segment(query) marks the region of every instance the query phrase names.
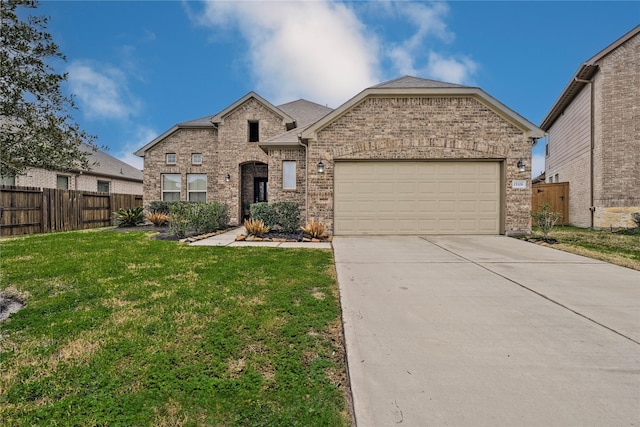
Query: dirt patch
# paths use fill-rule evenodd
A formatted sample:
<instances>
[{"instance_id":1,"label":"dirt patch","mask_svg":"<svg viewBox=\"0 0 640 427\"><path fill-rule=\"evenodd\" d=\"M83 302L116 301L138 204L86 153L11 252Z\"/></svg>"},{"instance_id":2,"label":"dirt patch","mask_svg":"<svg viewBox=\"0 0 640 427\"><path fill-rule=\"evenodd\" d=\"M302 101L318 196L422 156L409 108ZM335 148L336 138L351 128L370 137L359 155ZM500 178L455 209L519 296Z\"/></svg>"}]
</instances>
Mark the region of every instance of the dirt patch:
<instances>
[{"instance_id":1,"label":"dirt patch","mask_svg":"<svg viewBox=\"0 0 640 427\"><path fill-rule=\"evenodd\" d=\"M22 297L18 294L16 290L12 288L8 289L0 292L0 322L6 319L13 313L15 313L22 309L26 304Z\"/></svg>"}]
</instances>

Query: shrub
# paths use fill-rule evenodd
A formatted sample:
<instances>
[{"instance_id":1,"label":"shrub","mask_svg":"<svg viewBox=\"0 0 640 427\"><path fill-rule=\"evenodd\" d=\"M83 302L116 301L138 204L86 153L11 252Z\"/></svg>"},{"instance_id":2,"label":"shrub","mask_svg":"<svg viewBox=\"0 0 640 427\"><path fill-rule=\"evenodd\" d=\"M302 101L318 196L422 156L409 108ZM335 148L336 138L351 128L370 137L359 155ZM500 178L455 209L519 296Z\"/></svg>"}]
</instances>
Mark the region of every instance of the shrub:
<instances>
[{"instance_id":1,"label":"shrub","mask_svg":"<svg viewBox=\"0 0 640 427\"><path fill-rule=\"evenodd\" d=\"M273 206L265 202L258 202L250 205L250 213L251 219L258 220L262 221L267 227L272 228L277 225L277 214Z\"/></svg>"},{"instance_id":2,"label":"shrub","mask_svg":"<svg viewBox=\"0 0 640 427\"><path fill-rule=\"evenodd\" d=\"M276 214L276 222L282 232L289 233L294 233L299 229L300 223L300 213L298 203L291 201L283 201L281 202L276 202L272 204Z\"/></svg>"},{"instance_id":3,"label":"shrub","mask_svg":"<svg viewBox=\"0 0 640 427\"><path fill-rule=\"evenodd\" d=\"M167 214L159 212L154 212L146 215L147 220L148 220L156 226L161 226L165 225L169 222L169 218L170 220L169 214Z\"/></svg>"},{"instance_id":4,"label":"shrub","mask_svg":"<svg viewBox=\"0 0 640 427\"><path fill-rule=\"evenodd\" d=\"M544 239L547 239L548 234L562 217L562 213L558 212L552 212L551 207L549 203L545 203L540 206L538 210L534 212L531 212L531 216L536 222L538 227L542 233Z\"/></svg>"},{"instance_id":5,"label":"shrub","mask_svg":"<svg viewBox=\"0 0 640 427\"><path fill-rule=\"evenodd\" d=\"M244 220L244 226L248 235L260 236L269 232L271 229L262 222L264 221L252 219Z\"/></svg>"},{"instance_id":6,"label":"shrub","mask_svg":"<svg viewBox=\"0 0 640 427\"><path fill-rule=\"evenodd\" d=\"M306 227L301 226L300 229L307 234L313 238L318 238L324 235L326 229L326 225L313 219L307 223Z\"/></svg>"},{"instance_id":7,"label":"shrub","mask_svg":"<svg viewBox=\"0 0 640 427\"><path fill-rule=\"evenodd\" d=\"M158 213L169 214L170 212L171 205L177 203L176 201L153 201L149 203L146 209L148 213L152 214L153 213Z\"/></svg>"},{"instance_id":8,"label":"shrub","mask_svg":"<svg viewBox=\"0 0 640 427\"><path fill-rule=\"evenodd\" d=\"M134 227L138 225L143 224L145 219L144 213L142 207L127 208L129 209L122 208L114 213L115 217L115 224L119 227Z\"/></svg>"},{"instance_id":9,"label":"shrub","mask_svg":"<svg viewBox=\"0 0 640 427\"><path fill-rule=\"evenodd\" d=\"M300 223L300 213L298 203L290 201L285 201L281 202L275 202L270 204L265 202L255 203L250 206L251 219L260 220L267 226L272 229L277 229L283 232L289 233L293 233L298 230Z\"/></svg>"},{"instance_id":10,"label":"shrub","mask_svg":"<svg viewBox=\"0 0 640 427\"><path fill-rule=\"evenodd\" d=\"M182 238L206 233L218 230L227 226L229 222L229 215L227 206L217 202L202 203L200 202L173 202L171 205L169 233L177 237Z\"/></svg>"},{"instance_id":11,"label":"shrub","mask_svg":"<svg viewBox=\"0 0 640 427\"><path fill-rule=\"evenodd\" d=\"M636 227L640 227L640 212L636 212L631 215L632 220L635 222L636 226Z\"/></svg>"}]
</instances>

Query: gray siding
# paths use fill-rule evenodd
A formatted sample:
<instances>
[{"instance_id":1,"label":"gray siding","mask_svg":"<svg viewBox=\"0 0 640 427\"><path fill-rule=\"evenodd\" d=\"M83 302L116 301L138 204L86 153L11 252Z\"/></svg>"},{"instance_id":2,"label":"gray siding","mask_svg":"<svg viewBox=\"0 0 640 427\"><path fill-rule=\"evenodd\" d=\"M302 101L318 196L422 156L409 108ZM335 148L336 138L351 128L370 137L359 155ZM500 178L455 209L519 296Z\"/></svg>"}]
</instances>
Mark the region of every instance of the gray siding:
<instances>
[{"instance_id":1,"label":"gray siding","mask_svg":"<svg viewBox=\"0 0 640 427\"><path fill-rule=\"evenodd\" d=\"M557 174L560 182L570 182L570 207L569 216L571 225L586 227L591 226L590 203L590 150L591 138L590 123L591 87L587 84L548 131L549 137L549 153L546 159L546 176L550 178Z\"/></svg>"}]
</instances>

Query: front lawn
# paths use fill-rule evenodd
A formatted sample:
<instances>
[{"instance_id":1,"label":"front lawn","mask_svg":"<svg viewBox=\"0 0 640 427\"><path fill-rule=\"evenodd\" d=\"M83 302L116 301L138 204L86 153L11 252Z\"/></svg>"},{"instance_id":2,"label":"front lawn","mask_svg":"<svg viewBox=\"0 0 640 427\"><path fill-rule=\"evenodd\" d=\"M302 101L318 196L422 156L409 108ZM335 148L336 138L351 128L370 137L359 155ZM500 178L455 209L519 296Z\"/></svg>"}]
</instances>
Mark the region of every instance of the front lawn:
<instances>
[{"instance_id":1,"label":"front lawn","mask_svg":"<svg viewBox=\"0 0 640 427\"><path fill-rule=\"evenodd\" d=\"M551 245L554 248L584 256L605 261L622 266L638 270L640 270L640 235L629 231L625 232L613 232L605 230L596 230L567 226L557 226L549 233L549 237L558 240L558 244Z\"/></svg>"},{"instance_id":2,"label":"front lawn","mask_svg":"<svg viewBox=\"0 0 640 427\"><path fill-rule=\"evenodd\" d=\"M44 425L175 426L274 426L349 425L349 414L344 401L347 385L338 295L331 251L309 249L192 247L174 242L152 240L143 232L120 233L91 231L38 235L0 241L0 291L8 288L26 301L26 307L0 324L0 419L5 426Z\"/></svg>"}]
</instances>

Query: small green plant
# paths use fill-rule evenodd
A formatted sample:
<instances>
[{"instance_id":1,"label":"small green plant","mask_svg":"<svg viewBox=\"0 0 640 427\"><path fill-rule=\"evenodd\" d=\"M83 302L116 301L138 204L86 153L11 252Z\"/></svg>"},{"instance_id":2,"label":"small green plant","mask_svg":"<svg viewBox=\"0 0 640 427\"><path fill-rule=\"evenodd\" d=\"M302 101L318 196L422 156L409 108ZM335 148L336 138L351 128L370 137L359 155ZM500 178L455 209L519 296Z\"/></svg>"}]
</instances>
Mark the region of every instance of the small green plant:
<instances>
[{"instance_id":1,"label":"small green plant","mask_svg":"<svg viewBox=\"0 0 640 427\"><path fill-rule=\"evenodd\" d=\"M173 201L153 201L149 203L146 209L148 213L163 213L168 215L170 213L171 205L177 202Z\"/></svg>"},{"instance_id":2,"label":"small green plant","mask_svg":"<svg viewBox=\"0 0 640 427\"><path fill-rule=\"evenodd\" d=\"M294 233L300 227L300 212L298 203L291 201L284 201L280 202L268 203L265 202L255 203L250 206L251 219L261 220L264 224L272 229L276 229L286 233Z\"/></svg>"},{"instance_id":3,"label":"small green plant","mask_svg":"<svg viewBox=\"0 0 640 427\"><path fill-rule=\"evenodd\" d=\"M266 234L270 231L270 227L266 226L262 220L257 220L252 218L244 221L244 226L248 235L259 236Z\"/></svg>"},{"instance_id":4,"label":"small green plant","mask_svg":"<svg viewBox=\"0 0 640 427\"><path fill-rule=\"evenodd\" d=\"M224 228L229 224L229 215L227 206L217 202L210 202L206 203L181 201L181 202L172 202L169 223L169 232L179 238L189 237L214 231Z\"/></svg>"},{"instance_id":5,"label":"small green plant","mask_svg":"<svg viewBox=\"0 0 640 427\"><path fill-rule=\"evenodd\" d=\"M127 208L129 209L122 208L115 212L115 224L119 227L134 227L144 223L145 217L142 207Z\"/></svg>"},{"instance_id":6,"label":"small green plant","mask_svg":"<svg viewBox=\"0 0 640 427\"><path fill-rule=\"evenodd\" d=\"M562 217L562 213L552 211L549 203L545 203L540 206L538 210L534 212L531 212L531 216L535 221L539 229L543 235L543 239L547 239L549 233L557 223Z\"/></svg>"},{"instance_id":7,"label":"small green plant","mask_svg":"<svg viewBox=\"0 0 640 427\"><path fill-rule=\"evenodd\" d=\"M269 204L265 202L258 202L250 205L250 214L252 219L261 221L267 226L271 228L277 224L277 214L272 204Z\"/></svg>"},{"instance_id":8,"label":"small green plant","mask_svg":"<svg viewBox=\"0 0 640 427\"><path fill-rule=\"evenodd\" d=\"M169 223L169 218L170 220L169 214L158 212L154 212L146 215L147 220L154 224L155 226L160 227L158 226L163 226Z\"/></svg>"},{"instance_id":9,"label":"small green plant","mask_svg":"<svg viewBox=\"0 0 640 427\"><path fill-rule=\"evenodd\" d=\"M295 232L299 229L300 223L300 212L298 203L291 201L284 201L280 202L276 202L272 204L273 208L276 212L277 224L282 232L289 233Z\"/></svg>"},{"instance_id":10,"label":"small green plant","mask_svg":"<svg viewBox=\"0 0 640 427\"><path fill-rule=\"evenodd\" d=\"M313 238L318 238L324 235L326 228L325 224L319 222L314 219L310 220L305 227L301 226L300 229L307 234Z\"/></svg>"}]
</instances>

